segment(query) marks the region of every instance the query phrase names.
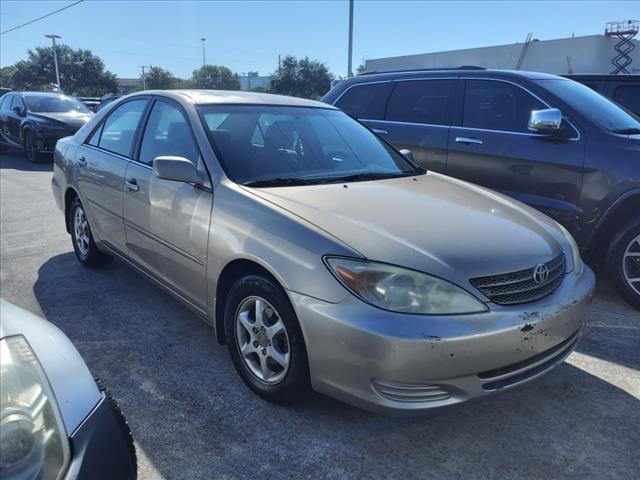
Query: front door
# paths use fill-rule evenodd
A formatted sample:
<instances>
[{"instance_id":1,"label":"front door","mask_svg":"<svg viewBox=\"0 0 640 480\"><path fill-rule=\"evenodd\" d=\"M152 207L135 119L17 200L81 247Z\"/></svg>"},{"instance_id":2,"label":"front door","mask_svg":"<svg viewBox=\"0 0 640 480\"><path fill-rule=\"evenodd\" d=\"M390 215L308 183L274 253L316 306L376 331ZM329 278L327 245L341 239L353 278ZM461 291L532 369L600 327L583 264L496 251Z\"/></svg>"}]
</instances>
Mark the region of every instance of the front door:
<instances>
[{"instance_id":1,"label":"front door","mask_svg":"<svg viewBox=\"0 0 640 480\"><path fill-rule=\"evenodd\" d=\"M118 106L98 127L89 139L76 152L77 182L83 203L87 212L94 237L123 254L127 254L123 221L123 197L124 177L133 147L136 131L148 103L148 99L135 99Z\"/></svg>"},{"instance_id":2,"label":"front door","mask_svg":"<svg viewBox=\"0 0 640 480\"><path fill-rule=\"evenodd\" d=\"M571 221L576 211L581 189L585 145L577 130L566 121L561 135L553 137L534 133L527 128L530 111L550 107L526 90L512 83L494 80L466 80L460 125L451 127L446 171L448 175L465 180L499 191L536 208L565 224Z\"/></svg>"},{"instance_id":3,"label":"front door","mask_svg":"<svg viewBox=\"0 0 640 480\"><path fill-rule=\"evenodd\" d=\"M152 167L154 158L165 155L184 157L193 162L204 176L208 176L187 120L179 105L163 100L156 100L149 115L143 135L137 160L129 163L125 176L124 217L127 246L130 259L143 269L160 280L168 287L202 310L206 311L207 299L206 268L209 227L213 197L211 189L184 183L160 179L154 176Z\"/></svg>"}]
</instances>

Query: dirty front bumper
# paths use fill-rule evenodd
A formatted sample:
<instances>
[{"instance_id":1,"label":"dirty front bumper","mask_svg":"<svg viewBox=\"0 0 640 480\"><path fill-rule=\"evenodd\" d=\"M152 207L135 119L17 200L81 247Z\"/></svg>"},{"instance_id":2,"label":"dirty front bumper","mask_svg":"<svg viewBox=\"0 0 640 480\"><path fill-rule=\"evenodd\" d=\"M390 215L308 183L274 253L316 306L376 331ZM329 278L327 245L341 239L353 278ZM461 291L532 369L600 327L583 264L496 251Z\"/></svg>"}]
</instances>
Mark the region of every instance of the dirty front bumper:
<instances>
[{"instance_id":1,"label":"dirty front bumper","mask_svg":"<svg viewBox=\"0 0 640 480\"><path fill-rule=\"evenodd\" d=\"M491 304L488 313L454 316L427 316L392 313L371 306L351 296L341 303L332 304L289 291L303 331L308 354L312 385L315 390L360 407L383 413L415 413L435 407L445 406L490 394L522 383L541 375L563 361L576 347L594 291L595 279L593 272L586 265L579 276L567 275L558 289L551 295L537 302L507 307Z\"/></svg>"}]
</instances>

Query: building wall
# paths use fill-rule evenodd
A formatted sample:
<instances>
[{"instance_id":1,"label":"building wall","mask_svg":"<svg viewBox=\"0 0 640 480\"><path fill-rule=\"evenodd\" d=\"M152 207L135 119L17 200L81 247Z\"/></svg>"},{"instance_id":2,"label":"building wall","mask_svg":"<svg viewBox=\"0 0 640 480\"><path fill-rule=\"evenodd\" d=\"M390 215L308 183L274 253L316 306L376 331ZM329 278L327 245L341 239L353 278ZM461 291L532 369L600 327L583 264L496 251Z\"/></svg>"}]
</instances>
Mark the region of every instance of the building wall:
<instances>
[{"instance_id":1,"label":"building wall","mask_svg":"<svg viewBox=\"0 0 640 480\"><path fill-rule=\"evenodd\" d=\"M561 74L569 74L568 56L574 73L610 73L614 68L611 62L616 53L614 47L618 40L604 35L593 35L580 37L541 41L532 41L527 50L521 70L538 71L546 73ZM469 65L500 69L514 69L523 47L523 43L516 44L412 55L367 60L365 64L367 71L378 71L414 68L439 68ZM640 73L640 42L634 41L636 48L631 54L632 63L627 69L632 73Z\"/></svg>"}]
</instances>

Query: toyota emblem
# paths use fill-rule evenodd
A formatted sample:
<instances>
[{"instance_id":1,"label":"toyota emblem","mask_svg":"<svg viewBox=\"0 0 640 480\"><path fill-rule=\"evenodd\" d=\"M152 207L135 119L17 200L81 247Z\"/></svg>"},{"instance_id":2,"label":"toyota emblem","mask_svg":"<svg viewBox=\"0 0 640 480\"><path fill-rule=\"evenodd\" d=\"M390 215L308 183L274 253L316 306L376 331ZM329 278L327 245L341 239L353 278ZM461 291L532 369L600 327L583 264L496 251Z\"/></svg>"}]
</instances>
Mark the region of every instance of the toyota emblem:
<instances>
[{"instance_id":1,"label":"toyota emblem","mask_svg":"<svg viewBox=\"0 0 640 480\"><path fill-rule=\"evenodd\" d=\"M536 284L542 284L546 282L549 276L549 270L546 264L539 264L534 268L533 273L533 279Z\"/></svg>"}]
</instances>

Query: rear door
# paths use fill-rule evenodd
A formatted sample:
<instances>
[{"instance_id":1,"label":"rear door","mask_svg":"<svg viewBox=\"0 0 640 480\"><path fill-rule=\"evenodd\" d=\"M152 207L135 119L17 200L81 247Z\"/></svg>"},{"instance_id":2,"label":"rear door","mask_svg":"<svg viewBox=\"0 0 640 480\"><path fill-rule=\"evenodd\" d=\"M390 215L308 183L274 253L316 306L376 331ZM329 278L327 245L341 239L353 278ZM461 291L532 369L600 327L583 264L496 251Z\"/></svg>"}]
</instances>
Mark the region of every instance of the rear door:
<instances>
[{"instance_id":1,"label":"rear door","mask_svg":"<svg viewBox=\"0 0 640 480\"><path fill-rule=\"evenodd\" d=\"M563 137L552 137L531 132L527 128L530 111L552 107L522 87L508 81L485 79L470 79L465 81L463 102L457 126L451 127L446 174L505 193L544 212L559 221L566 223L571 221L577 208L583 174L584 152L584 140L577 129L565 120Z\"/></svg>"},{"instance_id":2,"label":"rear door","mask_svg":"<svg viewBox=\"0 0 640 480\"><path fill-rule=\"evenodd\" d=\"M123 221L123 199L124 177L129 159L132 153L139 124L149 102L148 98L143 97L130 100L118 106L96 129L76 153L77 167L76 180L82 200L88 213L92 231L95 237L123 255L127 254Z\"/></svg>"},{"instance_id":3,"label":"rear door","mask_svg":"<svg viewBox=\"0 0 640 480\"><path fill-rule=\"evenodd\" d=\"M205 178L209 178L190 126L181 106L169 100L159 99L154 102L144 128L136 160L129 162L125 177L124 202L124 219L127 245L130 259L201 310L206 312L207 298L206 267L209 227L213 197L211 188L160 179L153 175L153 158L165 155L184 157L193 162Z\"/></svg>"}]
</instances>

